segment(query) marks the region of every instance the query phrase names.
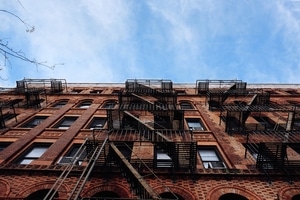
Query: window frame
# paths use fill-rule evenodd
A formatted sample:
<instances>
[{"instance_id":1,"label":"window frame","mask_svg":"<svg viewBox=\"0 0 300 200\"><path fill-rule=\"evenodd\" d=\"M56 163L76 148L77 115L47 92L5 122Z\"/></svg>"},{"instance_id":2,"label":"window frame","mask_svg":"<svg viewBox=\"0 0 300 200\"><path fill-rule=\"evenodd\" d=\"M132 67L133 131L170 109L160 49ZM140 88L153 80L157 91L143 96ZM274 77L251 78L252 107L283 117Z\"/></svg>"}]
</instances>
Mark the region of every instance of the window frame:
<instances>
[{"instance_id":1,"label":"window frame","mask_svg":"<svg viewBox=\"0 0 300 200\"><path fill-rule=\"evenodd\" d=\"M64 100L59 100L55 102L54 101L54 105L53 103L51 107L54 108L61 108L65 106L69 101L68 99L62 99Z\"/></svg>"},{"instance_id":2,"label":"window frame","mask_svg":"<svg viewBox=\"0 0 300 200\"><path fill-rule=\"evenodd\" d=\"M198 147L197 151L203 166L206 169L225 169L227 168L225 163L217 148L218 147L210 146L206 146L204 147ZM207 155L208 153L209 155L208 157ZM202 154L201 152L202 150ZM204 155L205 153L206 155Z\"/></svg>"},{"instance_id":3,"label":"window frame","mask_svg":"<svg viewBox=\"0 0 300 200\"><path fill-rule=\"evenodd\" d=\"M92 105L93 101L91 100L84 100L80 102L76 107L82 109L86 109L90 107Z\"/></svg>"},{"instance_id":4,"label":"window frame","mask_svg":"<svg viewBox=\"0 0 300 200\"><path fill-rule=\"evenodd\" d=\"M29 165L34 161L40 158L49 148L52 144L53 143L34 143L17 159L17 163L23 165ZM36 155L30 155L32 154L38 154ZM35 151L37 152L34 152Z\"/></svg>"},{"instance_id":5,"label":"window frame","mask_svg":"<svg viewBox=\"0 0 300 200\"><path fill-rule=\"evenodd\" d=\"M11 144L14 142L0 142L0 152L4 150L6 148Z\"/></svg>"},{"instance_id":6,"label":"window frame","mask_svg":"<svg viewBox=\"0 0 300 200\"><path fill-rule=\"evenodd\" d=\"M101 107L103 109L112 109L116 107L117 103L116 101L110 100L109 101L105 101ZM110 105L114 104L113 105L113 106Z\"/></svg>"},{"instance_id":7,"label":"window frame","mask_svg":"<svg viewBox=\"0 0 300 200\"><path fill-rule=\"evenodd\" d=\"M180 109L183 110L194 110L194 107L192 103L187 101L183 101L179 103ZM184 104L186 105L183 105Z\"/></svg>"},{"instance_id":8,"label":"window frame","mask_svg":"<svg viewBox=\"0 0 300 200\"><path fill-rule=\"evenodd\" d=\"M33 128L39 125L45 121L49 116L43 115L36 115L34 116L29 120L21 125L20 127L25 128Z\"/></svg>"},{"instance_id":9,"label":"window frame","mask_svg":"<svg viewBox=\"0 0 300 200\"><path fill-rule=\"evenodd\" d=\"M201 118L185 118L185 120L187 124L189 130L196 131L206 131L207 129L203 122ZM191 126L191 122L192 123L194 124L197 123L200 125L198 126Z\"/></svg>"},{"instance_id":10,"label":"window frame","mask_svg":"<svg viewBox=\"0 0 300 200\"><path fill-rule=\"evenodd\" d=\"M107 117L95 116L90 120L90 121L88 125L87 124L86 129L92 129L90 130L95 129L103 129L106 125L107 121ZM102 123L102 126L96 126L99 124L94 124L96 120L99 120L100 123L102 119L104 123Z\"/></svg>"},{"instance_id":11,"label":"window frame","mask_svg":"<svg viewBox=\"0 0 300 200\"><path fill-rule=\"evenodd\" d=\"M83 145L80 143L74 143L64 155L65 156L62 156L58 162L58 164L68 164L75 161L76 159L76 163L74 164L81 165L84 160L87 156L87 153L85 149L81 149L84 152L80 153L79 151L81 147ZM74 157L76 155L76 156L75 160ZM78 155L75 154L80 154Z\"/></svg>"},{"instance_id":12,"label":"window frame","mask_svg":"<svg viewBox=\"0 0 300 200\"><path fill-rule=\"evenodd\" d=\"M159 168L171 168L173 166L173 162L171 157L167 154L168 153L163 150L165 149L160 148L157 146L153 147L155 148L155 153L156 167Z\"/></svg>"},{"instance_id":13,"label":"window frame","mask_svg":"<svg viewBox=\"0 0 300 200\"><path fill-rule=\"evenodd\" d=\"M61 129L65 130L69 129L72 125L79 117L77 116L65 116L59 120L59 122L54 125L53 128ZM73 120L71 121L73 122L68 122L67 124L63 124L69 119L75 119Z\"/></svg>"}]
</instances>

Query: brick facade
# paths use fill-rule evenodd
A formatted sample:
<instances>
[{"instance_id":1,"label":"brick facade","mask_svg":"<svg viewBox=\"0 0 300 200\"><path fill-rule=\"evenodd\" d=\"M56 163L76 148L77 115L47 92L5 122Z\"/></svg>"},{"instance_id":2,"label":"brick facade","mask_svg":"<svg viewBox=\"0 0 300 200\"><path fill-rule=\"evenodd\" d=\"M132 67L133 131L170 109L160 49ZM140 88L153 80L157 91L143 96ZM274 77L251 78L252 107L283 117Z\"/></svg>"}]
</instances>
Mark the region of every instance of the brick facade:
<instances>
[{"instance_id":1,"label":"brick facade","mask_svg":"<svg viewBox=\"0 0 300 200\"><path fill-rule=\"evenodd\" d=\"M272 91L270 101L287 107L265 110L265 105L259 104L261 111L236 111L232 114L230 109L235 109L233 102L253 102L255 85L251 87L251 92L245 94L240 92L230 96L222 103L232 106L228 110L212 109L211 93L203 94L197 93L197 88L191 84L174 84L172 88L165 93L160 91L165 102L172 102L166 109L161 109L164 105L159 102L156 89L145 87L138 88L149 94L134 92L130 90L131 85L115 84L98 85L94 84L70 84L60 94L40 93L41 103L30 107L23 105L13 105L17 116L5 121L5 127L2 127L0 137L0 199L18 199L23 200L47 194L53 188L58 194L52 199L68 200L81 175L91 168L90 174L84 182L78 198L102 198L106 195L111 195L110 199L142 199L143 195L156 194L166 199L175 199L174 194L180 199L193 200L219 200L233 199L266 200L274 199L286 200L300 198L300 178L297 166L292 168L276 167L276 165L300 159L298 146L300 135L297 125L298 114L296 105L294 119L288 117L292 111L286 110L290 101L300 103L300 86L294 85L292 89L287 86L275 85L271 89L260 85L259 90ZM260 148L257 159L250 150L246 150L247 145L253 145L248 138L263 143L269 144L278 132L277 128L284 132L286 137L295 137L292 142L276 143L278 149L288 143L287 151L280 163L275 159L274 164L265 157L261 160L263 168L259 168L258 161L263 152ZM107 136L109 141L100 149L85 156L90 158L92 153L100 152L92 168L90 164L93 160L82 159L73 164L59 163L62 157L75 157L74 154L67 156L74 146L82 145L86 140L90 142L84 151L89 153L88 148L96 144L100 147ZM61 129L54 126L67 116L78 117L68 128ZM100 130L94 131L88 127L95 117L107 120ZM13 91L1 94L4 102L17 98L25 98L20 94ZM30 128L24 126L36 116L47 116L45 120ZM270 129L260 129L261 124L253 119L263 118L274 124ZM215 152L214 159L221 159L216 162L210 157L203 158L199 150L204 148ZM265 131L261 134L256 132L253 136L246 135L245 126L257 127L255 131ZM244 119L242 115L248 115L241 125L235 125L229 118ZM89 108L79 108L78 105L85 100L93 101ZM115 108L102 108L107 101L118 102ZM53 107L58 100L68 100L67 104L59 108ZM183 110L179 107L181 102L189 103L193 108ZM2 114L13 112L11 107L2 106ZM287 132L289 120L293 120L293 132ZM163 130L156 128L155 122L170 128ZM114 143L122 154L115 153L110 143ZM159 167L159 151L165 160ZM227 119L223 119L221 114L227 110ZM44 153L39 154L43 149L45 144L49 145ZM42 148L34 152L29 152L37 146ZM64 179L58 183L59 177L65 173ZM81 90L80 94L71 91L74 89ZM173 148L175 153L163 151ZM91 93L95 88L102 93ZM192 154L196 153L194 166ZM182 122L183 130L177 129ZM192 119L192 124L187 123L187 119ZM189 154L179 154L185 150ZM173 90L181 93L168 93ZM200 119L201 129L197 127ZM171 104L175 100L175 109ZM120 156L120 160L116 160L116 156ZM126 101L133 103L126 105ZM130 110L130 106L137 108ZM22 163L24 158L29 159ZM296 91L291 94L289 90ZM270 141L265 141L268 136Z\"/></svg>"}]
</instances>

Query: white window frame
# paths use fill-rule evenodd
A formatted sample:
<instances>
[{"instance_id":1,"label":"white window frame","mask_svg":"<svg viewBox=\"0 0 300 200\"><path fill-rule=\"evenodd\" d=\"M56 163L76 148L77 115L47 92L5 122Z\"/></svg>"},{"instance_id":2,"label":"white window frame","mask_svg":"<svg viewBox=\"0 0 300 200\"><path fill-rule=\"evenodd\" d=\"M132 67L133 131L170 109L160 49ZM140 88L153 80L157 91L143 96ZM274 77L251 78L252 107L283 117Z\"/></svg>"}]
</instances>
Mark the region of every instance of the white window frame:
<instances>
[{"instance_id":1,"label":"white window frame","mask_svg":"<svg viewBox=\"0 0 300 200\"><path fill-rule=\"evenodd\" d=\"M219 154L216 148L212 147L208 147L206 148L199 148L198 151L200 157L203 165L206 169L210 168L215 169L225 169L226 167L225 163L224 163Z\"/></svg>"},{"instance_id":2,"label":"white window frame","mask_svg":"<svg viewBox=\"0 0 300 200\"><path fill-rule=\"evenodd\" d=\"M186 121L189 128L189 130L196 131L205 131L206 129L201 119L202 118L186 118Z\"/></svg>"},{"instance_id":3,"label":"white window frame","mask_svg":"<svg viewBox=\"0 0 300 200\"><path fill-rule=\"evenodd\" d=\"M36 160L42 156L48 149L50 146L50 144L37 144L32 147L20 158L18 163L23 165L27 165L31 163L32 161Z\"/></svg>"}]
</instances>

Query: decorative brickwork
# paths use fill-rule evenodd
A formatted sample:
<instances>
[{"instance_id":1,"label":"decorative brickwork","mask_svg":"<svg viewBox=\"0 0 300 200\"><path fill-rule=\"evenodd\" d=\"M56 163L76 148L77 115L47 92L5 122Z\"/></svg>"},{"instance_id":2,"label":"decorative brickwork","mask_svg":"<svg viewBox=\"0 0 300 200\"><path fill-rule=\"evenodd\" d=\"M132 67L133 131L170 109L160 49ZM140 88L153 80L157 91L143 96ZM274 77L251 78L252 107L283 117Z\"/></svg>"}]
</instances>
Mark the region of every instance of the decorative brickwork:
<instances>
[{"instance_id":1,"label":"decorative brickwork","mask_svg":"<svg viewBox=\"0 0 300 200\"><path fill-rule=\"evenodd\" d=\"M10 187L8 182L2 179L0 179L0 192L1 196L6 196L4 197L8 196L8 195L10 192Z\"/></svg>"},{"instance_id":2,"label":"decorative brickwork","mask_svg":"<svg viewBox=\"0 0 300 200\"><path fill-rule=\"evenodd\" d=\"M280 200L288 200L292 199L293 196L298 195L300 194L300 187L287 186L287 187L282 188L279 193L278 195Z\"/></svg>"},{"instance_id":3,"label":"decorative brickwork","mask_svg":"<svg viewBox=\"0 0 300 200\"><path fill-rule=\"evenodd\" d=\"M173 186L169 185L171 186L162 186L154 188L154 190L157 192L155 193L161 194L169 191L166 191L166 187L170 189L170 191L172 191L175 195L179 195L185 199L190 200L197 200L197 198L187 189L182 187L171 185Z\"/></svg>"},{"instance_id":4,"label":"decorative brickwork","mask_svg":"<svg viewBox=\"0 0 300 200\"><path fill-rule=\"evenodd\" d=\"M208 193L206 200L214 200L219 199L222 195L231 193L240 195L247 198L247 199L252 200L263 200L253 192L248 190L245 188L237 186L233 186L223 185L224 186L219 186L214 188L210 191Z\"/></svg>"},{"instance_id":5,"label":"decorative brickwork","mask_svg":"<svg viewBox=\"0 0 300 200\"><path fill-rule=\"evenodd\" d=\"M37 191L45 189L49 189L50 190L54 183L55 182L46 181L48 182L42 182L29 186L27 186L26 190L22 191L18 194L17 193L16 197L21 197L25 198L29 196L31 194ZM64 183L58 192L58 195L60 199L66 199L67 197L68 191L70 191L70 188L66 185Z\"/></svg>"},{"instance_id":6,"label":"decorative brickwork","mask_svg":"<svg viewBox=\"0 0 300 200\"><path fill-rule=\"evenodd\" d=\"M120 197L125 198L132 198L132 195L128 189L124 185L117 183L111 183L107 184L103 184L94 186L87 187L82 193L81 196L84 197L91 197L96 194L100 192L109 191L111 191L117 193Z\"/></svg>"}]
</instances>

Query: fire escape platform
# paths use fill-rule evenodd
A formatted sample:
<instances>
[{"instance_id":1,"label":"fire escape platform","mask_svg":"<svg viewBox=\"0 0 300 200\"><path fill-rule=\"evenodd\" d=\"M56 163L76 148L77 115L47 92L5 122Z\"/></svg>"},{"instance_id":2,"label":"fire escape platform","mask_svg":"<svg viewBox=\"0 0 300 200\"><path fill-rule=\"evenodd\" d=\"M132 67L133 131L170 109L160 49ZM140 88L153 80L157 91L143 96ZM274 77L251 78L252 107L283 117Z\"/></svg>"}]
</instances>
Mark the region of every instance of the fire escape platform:
<instances>
[{"instance_id":1,"label":"fire escape platform","mask_svg":"<svg viewBox=\"0 0 300 200\"><path fill-rule=\"evenodd\" d=\"M109 140L112 141L130 141L145 142L149 141L156 142L160 142L164 141L169 142L192 142L193 140L190 131L188 130L180 131L182 130L164 130L166 129L158 130L141 130L121 129L115 129L117 130L112 130L109 135Z\"/></svg>"}]
</instances>

